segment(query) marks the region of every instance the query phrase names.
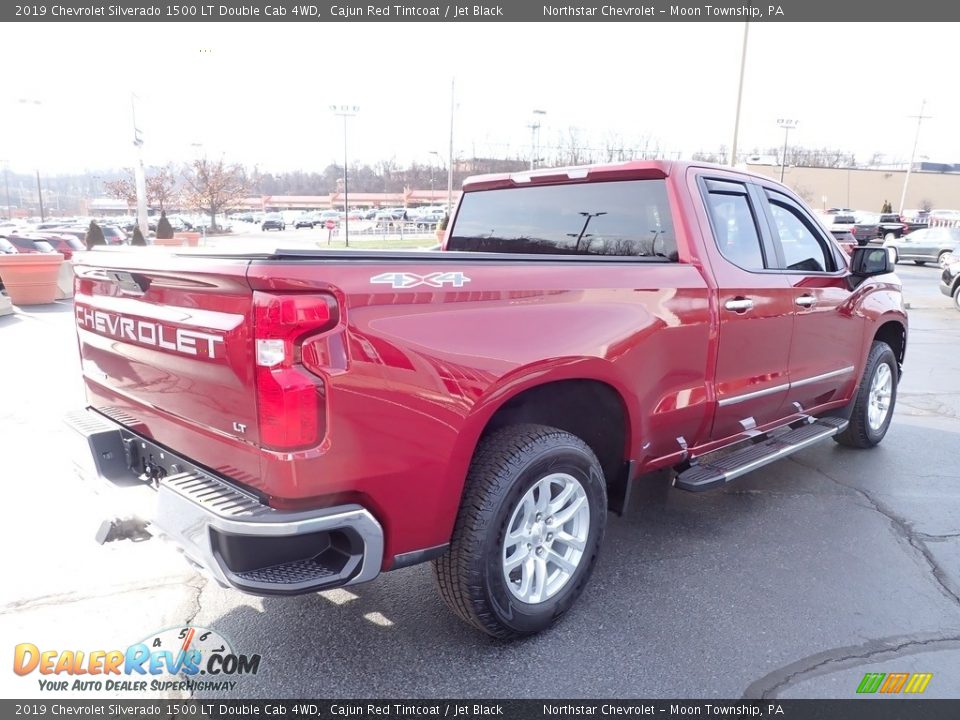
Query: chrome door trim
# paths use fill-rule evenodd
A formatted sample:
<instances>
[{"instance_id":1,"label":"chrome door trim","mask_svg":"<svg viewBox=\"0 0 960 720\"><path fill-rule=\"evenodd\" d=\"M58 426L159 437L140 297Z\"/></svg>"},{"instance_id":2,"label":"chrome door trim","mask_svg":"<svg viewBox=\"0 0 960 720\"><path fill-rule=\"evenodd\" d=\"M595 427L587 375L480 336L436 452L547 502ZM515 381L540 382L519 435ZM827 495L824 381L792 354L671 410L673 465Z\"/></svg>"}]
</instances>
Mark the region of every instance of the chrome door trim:
<instances>
[{"instance_id":1,"label":"chrome door trim","mask_svg":"<svg viewBox=\"0 0 960 720\"><path fill-rule=\"evenodd\" d=\"M818 375L798 380L790 383L791 388L800 387L828 379L848 374L854 371L855 367L851 365L843 368Z\"/></svg>"},{"instance_id":2,"label":"chrome door trim","mask_svg":"<svg viewBox=\"0 0 960 720\"><path fill-rule=\"evenodd\" d=\"M720 399L718 403L718 407L725 407L794 388L800 387L828 379L848 374L855 370L855 366L850 365L843 368L818 375L805 378L792 382Z\"/></svg>"}]
</instances>

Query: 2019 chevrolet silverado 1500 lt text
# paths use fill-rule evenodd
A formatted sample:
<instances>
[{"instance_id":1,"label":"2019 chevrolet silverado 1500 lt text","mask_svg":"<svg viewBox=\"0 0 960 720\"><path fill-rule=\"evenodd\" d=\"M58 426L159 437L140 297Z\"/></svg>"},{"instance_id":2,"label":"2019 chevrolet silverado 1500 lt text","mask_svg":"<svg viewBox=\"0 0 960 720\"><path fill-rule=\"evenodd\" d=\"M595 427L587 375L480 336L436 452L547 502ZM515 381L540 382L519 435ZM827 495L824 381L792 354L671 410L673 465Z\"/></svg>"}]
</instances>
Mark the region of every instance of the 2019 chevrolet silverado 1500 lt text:
<instances>
[{"instance_id":1,"label":"2019 chevrolet silverado 1500 lt text","mask_svg":"<svg viewBox=\"0 0 960 720\"><path fill-rule=\"evenodd\" d=\"M891 259L884 248L858 248L849 259L798 198L777 182L719 167L662 161L477 177L466 182L442 252L281 251L259 255L162 254L131 250L90 252L76 268L75 309L88 407L71 418L83 448L77 458L83 473L146 496L149 532L169 539L221 584L256 594L293 594L369 581L381 572L432 559L443 598L465 621L496 637L538 632L569 608L584 587L598 555L609 509L621 511L632 482L657 469L674 469L674 487L691 492L719 487L743 473L831 436L842 444L866 448L881 441L890 422L906 346L907 318Z\"/></svg>"}]
</instances>

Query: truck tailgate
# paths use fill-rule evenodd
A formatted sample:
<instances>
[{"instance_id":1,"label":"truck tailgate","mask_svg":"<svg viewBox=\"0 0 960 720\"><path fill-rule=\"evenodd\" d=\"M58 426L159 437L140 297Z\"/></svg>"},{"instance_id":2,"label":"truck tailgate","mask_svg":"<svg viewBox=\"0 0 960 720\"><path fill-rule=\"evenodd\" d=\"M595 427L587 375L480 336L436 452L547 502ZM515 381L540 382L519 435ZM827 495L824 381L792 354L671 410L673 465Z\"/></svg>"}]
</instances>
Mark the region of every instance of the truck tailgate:
<instances>
[{"instance_id":1,"label":"truck tailgate","mask_svg":"<svg viewBox=\"0 0 960 720\"><path fill-rule=\"evenodd\" d=\"M81 363L90 406L161 444L188 452L194 460L244 481L258 473L256 449L258 438L251 290L245 278L249 259L177 257L158 252L88 252L76 269L75 308Z\"/></svg>"}]
</instances>

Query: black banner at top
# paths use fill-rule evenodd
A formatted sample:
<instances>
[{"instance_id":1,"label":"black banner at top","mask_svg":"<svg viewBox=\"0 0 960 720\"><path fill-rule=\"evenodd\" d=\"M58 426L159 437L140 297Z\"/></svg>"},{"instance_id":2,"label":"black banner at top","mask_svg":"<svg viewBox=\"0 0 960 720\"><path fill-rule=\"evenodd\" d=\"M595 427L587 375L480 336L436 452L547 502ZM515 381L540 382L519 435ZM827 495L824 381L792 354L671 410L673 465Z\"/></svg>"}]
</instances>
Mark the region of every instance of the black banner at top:
<instances>
[{"instance_id":1,"label":"black banner at top","mask_svg":"<svg viewBox=\"0 0 960 720\"><path fill-rule=\"evenodd\" d=\"M232 0L217 2L182 0L175 2L144 0L37 0L33 2L3 3L0 7L0 21L7 22L306 22L557 22L858 22L960 21L960 3L937 0L856 0L839 3L834 0L774 0L770 2L729 2L725 0L676 2L664 0L609 0L602 2L575 0L511 0L474 2L434 0L359 1L341 0Z\"/></svg>"}]
</instances>

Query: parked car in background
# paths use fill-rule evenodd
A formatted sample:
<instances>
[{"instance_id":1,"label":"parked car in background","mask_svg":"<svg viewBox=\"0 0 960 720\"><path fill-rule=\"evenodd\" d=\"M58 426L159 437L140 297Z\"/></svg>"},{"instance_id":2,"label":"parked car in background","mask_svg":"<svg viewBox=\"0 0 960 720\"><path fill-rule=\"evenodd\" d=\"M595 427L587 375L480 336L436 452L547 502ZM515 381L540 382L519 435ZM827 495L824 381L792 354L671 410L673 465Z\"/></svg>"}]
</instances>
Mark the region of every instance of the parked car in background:
<instances>
[{"instance_id":1,"label":"parked car in background","mask_svg":"<svg viewBox=\"0 0 960 720\"><path fill-rule=\"evenodd\" d=\"M65 260L72 260L74 252L78 252L87 250L82 240L72 235L64 233L50 233L44 232L35 234L44 239L53 247L55 251L63 254Z\"/></svg>"},{"instance_id":2,"label":"parked car in background","mask_svg":"<svg viewBox=\"0 0 960 720\"><path fill-rule=\"evenodd\" d=\"M318 220L313 214L304 213L297 218L294 223L294 229L308 228L313 229L316 224L317 224Z\"/></svg>"},{"instance_id":3,"label":"parked car in background","mask_svg":"<svg viewBox=\"0 0 960 720\"><path fill-rule=\"evenodd\" d=\"M832 233L849 233L854 237L859 245L866 245L871 238L875 237L875 226L867 224L858 225L857 219L855 215L851 213L839 213L829 213L820 215L820 218L827 228Z\"/></svg>"},{"instance_id":4,"label":"parked car in background","mask_svg":"<svg viewBox=\"0 0 960 720\"><path fill-rule=\"evenodd\" d=\"M4 237L0 237L0 254L18 254L18 249L11 242Z\"/></svg>"},{"instance_id":5,"label":"parked car in background","mask_svg":"<svg viewBox=\"0 0 960 720\"><path fill-rule=\"evenodd\" d=\"M953 299L955 309L960 310L960 256L957 256L957 260L949 263L943 269L940 280L940 289L943 294Z\"/></svg>"},{"instance_id":6,"label":"parked car in background","mask_svg":"<svg viewBox=\"0 0 960 720\"><path fill-rule=\"evenodd\" d=\"M830 231L834 238L848 256L852 256L854 249L860 244L852 232L845 230L841 230L839 231Z\"/></svg>"},{"instance_id":7,"label":"parked car in background","mask_svg":"<svg viewBox=\"0 0 960 720\"><path fill-rule=\"evenodd\" d=\"M943 268L953 261L954 257L960 258L960 228L935 227L917 230L902 237L884 241L884 247L891 247L895 252L895 263L904 260L911 260L920 266L930 262L936 262Z\"/></svg>"},{"instance_id":8,"label":"parked car in background","mask_svg":"<svg viewBox=\"0 0 960 720\"><path fill-rule=\"evenodd\" d=\"M30 235L9 235L5 238L21 253L31 254L36 253L52 253L56 252L53 246L43 238Z\"/></svg>"},{"instance_id":9,"label":"parked car in background","mask_svg":"<svg viewBox=\"0 0 960 720\"><path fill-rule=\"evenodd\" d=\"M119 227L111 225L104 225L101 227L107 245L120 245L129 244L129 239L126 233Z\"/></svg>"},{"instance_id":10,"label":"parked car in background","mask_svg":"<svg viewBox=\"0 0 960 720\"><path fill-rule=\"evenodd\" d=\"M881 213L876 216L876 221L877 228L875 237L884 240L890 240L898 238L920 229L927 227L926 221L913 221L907 220L895 213Z\"/></svg>"},{"instance_id":11,"label":"parked car in background","mask_svg":"<svg viewBox=\"0 0 960 720\"><path fill-rule=\"evenodd\" d=\"M317 224L323 227L325 227L328 221L332 221L337 225L339 225L341 218L341 212L334 210L327 210L321 212L318 217Z\"/></svg>"},{"instance_id":12,"label":"parked car in background","mask_svg":"<svg viewBox=\"0 0 960 720\"><path fill-rule=\"evenodd\" d=\"M265 215L261 225L261 231L276 230L280 231L285 230L286 225L282 216L277 213Z\"/></svg>"}]
</instances>

